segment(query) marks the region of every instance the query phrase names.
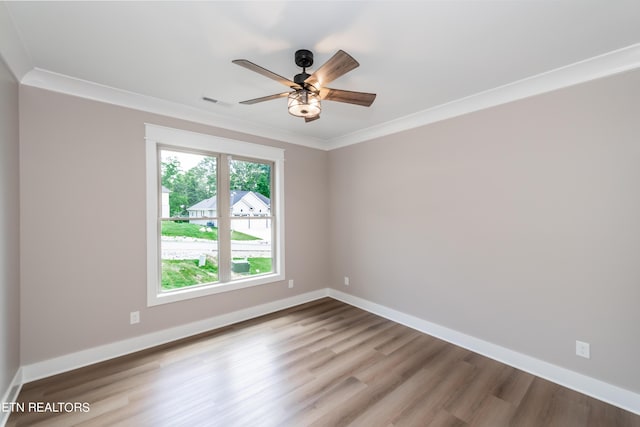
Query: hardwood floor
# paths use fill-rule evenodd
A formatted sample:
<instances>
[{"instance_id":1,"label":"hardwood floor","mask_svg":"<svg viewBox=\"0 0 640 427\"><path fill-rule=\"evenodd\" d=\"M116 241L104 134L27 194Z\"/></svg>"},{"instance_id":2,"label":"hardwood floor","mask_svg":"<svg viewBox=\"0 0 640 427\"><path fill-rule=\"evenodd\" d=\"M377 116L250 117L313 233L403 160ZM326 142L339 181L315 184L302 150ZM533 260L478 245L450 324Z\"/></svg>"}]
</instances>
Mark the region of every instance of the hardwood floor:
<instances>
[{"instance_id":1,"label":"hardwood floor","mask_svg":"<svg viewBox=\"0 0 640 427\"><path fill-rule=\"evenodd\" d=\"M332 299L317 301L187 339L27 384L22 389L18 402L89 402L91 411L64 413L11 413L8 426L202 426L346 426L534 426L598 426L640 426L640 416L628 412Z\"/></svg>"}]
</instances>

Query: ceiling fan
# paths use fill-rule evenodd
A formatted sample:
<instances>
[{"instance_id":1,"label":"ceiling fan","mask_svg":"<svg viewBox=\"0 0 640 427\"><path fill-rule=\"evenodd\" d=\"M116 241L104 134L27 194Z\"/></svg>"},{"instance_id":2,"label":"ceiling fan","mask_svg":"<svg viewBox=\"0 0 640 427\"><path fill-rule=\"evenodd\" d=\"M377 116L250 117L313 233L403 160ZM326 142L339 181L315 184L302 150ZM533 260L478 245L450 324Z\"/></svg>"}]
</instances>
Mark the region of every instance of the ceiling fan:
<instances>
[{"instance_id":1,"label":"ceiling fan","mask_svg":"<svg viewBox=\"0 0 640 427\"><path fill-rule=\"evenodd\" d=\"M369 107L376 98L376 94L327 88L325 85L359 66L358 62L346 52L340 50L311 75L306 73L306 68L313 66L313 53L305 49L295 51L295 64L302 68L302 72L294 76L293 81L270 71L245 59L237 59L232 62L276 81L290 88L292 92L286 92L243 101L239 103L248 105L280 98L288 97L288 112L295 116L304 118L306 123L320 118L321 108L321 101L326 100L347 103Z\"/></svg>"}]
</instances>

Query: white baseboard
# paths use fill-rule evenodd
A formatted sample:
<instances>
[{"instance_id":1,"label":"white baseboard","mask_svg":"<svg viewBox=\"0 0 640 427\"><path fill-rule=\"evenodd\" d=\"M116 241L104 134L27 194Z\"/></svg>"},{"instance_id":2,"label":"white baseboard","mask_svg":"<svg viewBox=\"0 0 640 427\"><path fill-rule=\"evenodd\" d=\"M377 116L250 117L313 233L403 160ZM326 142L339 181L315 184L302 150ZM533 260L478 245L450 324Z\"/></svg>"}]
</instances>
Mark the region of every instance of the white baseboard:
<instances>
[{"instance_id":1,"label":"white baseboard","mask_svg":"<svg viewBox=\"0 0 640 427\"><path fill-rule=\"evenodd\" d=\"M327 296L359 308L493 359L634 413L640 415L640 394L616 386L474 337L335 289L327 288L245 309L157 332L112 343L24 366L18 372L6 394L5 403L17 397L21 384L64 372L180 339L319 299Z\"/></svg>"},{"instance_id":2,"label":"white baseboard","mask_svg":"<svg viewBox=\"0 0 640 427\"><path fill-rule=\"evenodd\" d=\"M207 319L132 338L88 349L35 363L22 366L22 382L26 383L121 356L191 336L225 326L247 320L328 296L328 289L314 291L217 316Z\"/></svg>"},{"instance_id":3,"label":"white baseboard","mask_svg":"<svg viewBox=\"0 0 640 427\"><path fill-rule=\"evenodd\" d=\"M15 374L13 379L4 395L0 401L2 403L16 402L18 396L24 382L22 373L24 372L20 367ZM0 426L5 426L8 420L11 413L7 412L0 411Z\"/></svg>"},{"instance_id":4,"label":"white baseboard","mask_svg":"<svg viewBox=\"0 0 640 427\"><path fill-rule=\"evenodd\" d=\"M342 292L335 289L328 289L328 296L380 316L477 353L571 389L631 412L640 415L640 394L619 387L573 371L471 336L384 306L353 295Z\"/></svg>"}]
</instances>

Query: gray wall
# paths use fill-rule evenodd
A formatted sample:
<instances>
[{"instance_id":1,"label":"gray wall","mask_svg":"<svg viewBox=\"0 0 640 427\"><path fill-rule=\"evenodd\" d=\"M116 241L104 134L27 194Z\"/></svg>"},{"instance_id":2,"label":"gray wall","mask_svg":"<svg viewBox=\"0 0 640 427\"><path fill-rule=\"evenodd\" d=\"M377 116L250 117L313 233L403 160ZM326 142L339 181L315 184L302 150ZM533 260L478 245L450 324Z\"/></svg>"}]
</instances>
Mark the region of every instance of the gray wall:
<instances>
[{"instance_id":1,"label":"gray wall","mask_svg":"<svg viewBox=\"0 0 640 427\"><path fill-rule=\"evenodd\" d=\"M632 72L546 94L327 153L28 87L20 88L21 278L21 360L24 365L332 285L358 296L640 393L640 372L637 368L640 285L640 229L636 226L640 213L639 122L640 72ZM297 280L293 291L279 283L150 308L145 304L144 122L158 124L286 148L286 195L287 277ZM574 356L575 339L591 342L591 361ZM143 323L133 327L128 324L128 312L140 309ZM17 288L3 285L3 298L17 301ZM351 277L351 287L341 285L345 274ZM14 176L9 191L17 199ZM14 161L8 169L17 174Z\"/></svg>"},{"instance_id":2,"label":"gray wall","mask_svg":"<svg viewBox=\"0 0 640 427\"><path fill-rule=\"evenodd\" d=\"M542 95L361 144L329 152L332 285L340 290L640 393L640 372L638 368L640 311L640 82L640 72L636 71ZM591 342L591 360L575 357L575 339ZM343 276L351 276L350 288L343 285Z\"/></svg>"},{"instance_id":3,"label":"gray wall","mask_svg":"<svg viewBox=\"0 0 640 427\"><path fill-rule=\"evenodd\" d=\"M18 83L0 57L0 249L0 399L4 395L20 365L20 311L19 264L19 156Z\"/></svg>"},{"instance_id":4,"label":"gray wall","mask_svg":"<svg viewBox=\"0 0 640 427\"><path fill-rule=\"evenodd\" d=\"M253 137L129 109L23 86L20 90L21 170L22 329L21 334L22 364L29 364L65 354L199 320L326 287L328 280L328 246L326 208L328 197L326 170L328 154L324 151ZM286 281L154 307L146 308L145 164L144 129L145 122L285 148L286 276L295 280L295 288L288 289ZM138 325L129 326L129 311L140 310L142 322Z\"/></svg>"}]
</instances>

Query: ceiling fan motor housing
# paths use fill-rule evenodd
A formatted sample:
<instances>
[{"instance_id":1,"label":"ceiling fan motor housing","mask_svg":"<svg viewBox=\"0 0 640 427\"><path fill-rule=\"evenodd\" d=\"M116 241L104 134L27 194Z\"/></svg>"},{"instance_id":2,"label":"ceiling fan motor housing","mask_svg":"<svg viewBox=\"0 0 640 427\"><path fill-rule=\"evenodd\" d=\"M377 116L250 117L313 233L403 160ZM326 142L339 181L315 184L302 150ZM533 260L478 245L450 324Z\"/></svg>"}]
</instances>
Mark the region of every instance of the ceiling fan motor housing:
<instances>
[{"instance_id":1,"label":"ceiling fan motor housing","mask_svg":"<svg viewBox=\"0 0 640 427\"><path fill-rule=\"evenodd\" d=\"M295 62L298 66L303 68L307 68L313 65L313 54L310 50L302 49L295 52Z\"/></svg>"},{"instance_id":2,"label":"ceiling fan motor housing","mask_svg":"<svg viewBox=\"0 0 640 427\"><path fill-rule=\"evenodd\" d=\"M308 85L305 84L305 80L311 76L305 72L295 75L293 81L300 86L306 89Z\"/></svg>"}]
</instances>

